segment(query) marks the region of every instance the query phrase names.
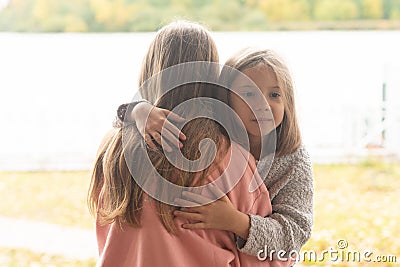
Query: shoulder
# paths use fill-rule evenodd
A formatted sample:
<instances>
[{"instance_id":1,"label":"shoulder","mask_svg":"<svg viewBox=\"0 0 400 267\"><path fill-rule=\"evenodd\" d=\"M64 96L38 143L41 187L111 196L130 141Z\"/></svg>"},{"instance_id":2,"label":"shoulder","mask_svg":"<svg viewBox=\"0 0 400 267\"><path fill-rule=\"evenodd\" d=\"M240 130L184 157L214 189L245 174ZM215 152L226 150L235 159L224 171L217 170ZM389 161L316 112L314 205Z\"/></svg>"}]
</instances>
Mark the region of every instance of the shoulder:
<instances>
[{"instance_id":1,"label":"shoulder","mask_svg":"<svg viewBox=\"0 0 400 267\"><path fill-rule=\"evenodd\" d=\"M301 144L294 152L280 156L275 159L279 160L283 162L294 163L300 162L309 163L311 164L311 162L309 154L304 144Z\"/></svg>"},{"instance_id":2,"label":"shoulder","mask_svg":"<svg viewBox=\"0 0 400 267\"><path fill-rule=\"evenodd\" d=\"M238 144L234 142L230 142L230 143L225 140L222 144L223 149L219 150L215 160L214 159L214 164L218 165L218 166L226 171L230 166L230 169L236 169L240 166L244 167L253 162L255 166L255 160L253 156L246 150Z\"/></svg>"},{"instance_id":3,"label":"shoulder","mask_svg":"<svg viewBox=\"0 0 400 267\"><path fill-rule=\"evenodd\" d=\"M302 145L292 153L284 155L275 158L265 181L267 186L270 190L271 199L272 199L276 202L285 201L289 198L293 198L303 203L307 199L311 204L314 187L312 165L310 157L304 145ZM298 199L294 197L298 195Z\"/></svg>"},{"instance_id":4,"label":"shoulder","mask_svg":"<svg viewBox=\"0 0 400 267\"><path fill-rule=\"evenodd\" d=\"M308 184L312 183L313 176L312 171L312 165L310 157L305 146L303 144L292 153L287 154L277 157L273 157L265 158L261 159L257 167L262 177L267 177L264 181L268 188L272 188L277 190L285 184L289 183L292 180L304 180L304 183Z\"/></svg>"},{"instance_id":5,"label":"shoulder","mask_svg":"<svg viewBox=\"0 0 400 267\"><path fill-rule=\"evenodd\" d=\"M312 196L313 186L313 174L312 163L309 154L303 144L297 150L290 154L285 155L281 157L277 158L276 164L281 168L282 173L285 173L287 180L287 190L292 190L292 192L301 192L301 194L305 194L305 192L309 192Z\"/></svg>"},{"instance_id":6,"label":"shoulder","mask_svg":"<svg viewBox=\"0 0 400 267\"><path fill-rule=\"evenodd\" d=\"M303 143L301 146L292 153L286 154L279 157L276 157L273 162L273 165L277 165L277 167L280 167L286 169L291 169L302 170L307 171L312 169L312 163L308 152Z\"/></svg>"},{"instance_id":7,"label":"shoulder","mask_svg":"<svg viewBox=\"0 0 400 267\"><path fill-rule=\"evenodd\" d=\"M240 179L245 179L251 180L251 179L256 171L256 165L254 157L250 153L237 143L231 142L228 146L224 153L220 155L222 160L214 160L212 167L212 178L215 180L217 176L223 178L221 182L225 190L228 184L230 189L238 183Z\"/></svg>"}]
</instances>

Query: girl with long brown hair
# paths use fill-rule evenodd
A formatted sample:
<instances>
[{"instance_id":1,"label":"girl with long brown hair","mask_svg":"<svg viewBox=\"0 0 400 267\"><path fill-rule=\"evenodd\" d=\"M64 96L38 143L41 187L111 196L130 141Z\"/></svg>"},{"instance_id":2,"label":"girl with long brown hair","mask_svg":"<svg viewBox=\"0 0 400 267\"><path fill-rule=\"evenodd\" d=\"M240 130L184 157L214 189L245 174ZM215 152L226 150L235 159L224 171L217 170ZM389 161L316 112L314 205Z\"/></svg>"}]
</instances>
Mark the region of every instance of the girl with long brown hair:
<instances>
[{"instance_id":1,"label":"girl with long brown hair","mask_svg":"<svg viewBox=\"0 0 400 267\"><path fill-rule=\"evenodd\" d=\"M127 125L120 123L106 136L99 149L93 171L89 197L89 203L92 213L96 215L96 231L100 258L97 266L250 266L269 266L253 257L239 252L236 248L234 234L228 231L214 230L198 230L194 231L183 229L180 225L194 222L186 219L174 218L173 213L178 207L154 198L138 184L136 178L149 179L154 173L145 167L144 158L149 158L157 174L177 186L197 186L212 183L223 174L230 180L240 176L236 186L222 199L229 202L237 212L236 220L232 225L236 235L243 235L242 230L235 225L246 225L249 221L248 213L264 216L271 212L270 200L265 185L261 186L252 192L248 192L249 185L254 176L259 178L256 170L255 161L246 150L228 139L218 123L208 118L197 118L188 122L182 129L187 139L181 152L188 160L197 160L200 156L199 146L202 140L211 139L216 147L215 158L211 165L199 171L192 172L179 169L170 162L164 152L157 147L153 150L145 144L134 124ZM183 63L198 61L218 62L218 55L214 42L207 31L198 24L186 22L176 22L163 27L156 35L145 57L140 75L139 84L142 95L145 99L160 109L171 110L183 102L200 97L209 97L214 85L203 83L186 84L167 92L157 83L146 87L146 81L165 69ZM211 69L208 74L218 79L218 69ZM152 185L160 192L164 192L162 183ZM135 161L136 167L132 173L131 161ZM243 173L238 172L238 166L242 166Z\"/></svg>"}]
</instances>

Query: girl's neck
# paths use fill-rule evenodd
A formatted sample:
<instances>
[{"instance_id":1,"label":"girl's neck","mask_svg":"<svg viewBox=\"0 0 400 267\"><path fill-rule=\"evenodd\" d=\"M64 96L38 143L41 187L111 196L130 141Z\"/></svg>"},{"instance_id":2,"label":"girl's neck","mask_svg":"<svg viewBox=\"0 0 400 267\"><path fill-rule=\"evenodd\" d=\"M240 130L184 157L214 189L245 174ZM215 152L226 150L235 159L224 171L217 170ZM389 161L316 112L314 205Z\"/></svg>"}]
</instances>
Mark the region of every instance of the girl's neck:
<instances>
[{"instance_id":1,"label":"girl's neck","mask_svg":"<svg viewBox=\"0 0 400 267\"><path fill-rule=\"evenodd\" d=\"M275 152L276 148L276 137L275 132L271 132L266 136L261 137L252 135L249 132L248 135L250 148L250 152L256 160L260 160L260 156L265 157L265 156Z\"/></svg>"},{"instance_id":2,"label":"girl's neck","mask_svg":"<svg viewBox=\"0 0 400 267\"><path fill-rule=\"evenodd\" d=\"M250 134L249 134L250 152L254 157L257 160L259 160L261 151L261 146L262 138L258 136L254 136Z\"/></svg>"}]
</instances>

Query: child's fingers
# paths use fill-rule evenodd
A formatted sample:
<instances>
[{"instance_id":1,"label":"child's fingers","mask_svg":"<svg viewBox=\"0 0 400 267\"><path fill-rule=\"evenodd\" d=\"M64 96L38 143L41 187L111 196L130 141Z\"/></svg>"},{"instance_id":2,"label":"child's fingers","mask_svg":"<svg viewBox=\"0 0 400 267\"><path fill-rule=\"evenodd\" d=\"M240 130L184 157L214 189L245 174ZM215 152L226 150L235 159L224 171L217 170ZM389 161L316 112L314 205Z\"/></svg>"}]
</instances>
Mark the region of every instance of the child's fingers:
<instances>
[{"instance_id":1,"label":"child's fingers","mask_svg":"<svg viewBox=\"0 0 400 267\"><path fill-rule=\"evenodd\" d=\"M145 134L145 141L148 146L153 150L157 150L157 147L154 143L150 135L149 134Z\"/></svg>"},{"instance_id":2,"label":"child's fingers","mask_svg":"<svg viewBox=\"0 0 400 267\"><path fill-rule=\"evenodd\" d=\"M165 122L165 126L168 129L177 136L179 136L180 139L185 140L186 140L186 136L173 124L167 120ZM169 118L174 121L180 122L184 122L187 120L183 118L174 113L167 110L166 109L165 114Z\"/></svg>"},{"instance_id":3,"label":"child's fingers","mask_svg":"<svg viewBox=\"0 0 400 267\"><path fill-rule=\"evenodd\" d=\"M202 222L198 223L190 224L182 224L182 226L183 228L192 230L199 229L208 229L206 224Z\"/></svg>"},{"instance_id":4,"label":"child's fingers","mask_svg":"<svg viewBox=\"0 0 400 267\"><path fill-rule=\"evenodd\" d=\"M173 151L171 147L166 141L163 135L162 137L161 134L158 132L154 132L153 135L153 137L157 143L163 147L167 152L171 152ZM165 140L162 140L163 139Z\"/></svg>"},{"instance_id":5,"label":"child's fingers","mask_svg":"<svg viewBox=\"0 0 400 267\"><path fill-rule=\"evenodd\" d=\"M178 217L181 217L189 220L198 221L202 221L202 215L197 213L187 212L185 212L177 210L175 212L174 210L174 215Z\"/></svg>"},{"instance_id":6,"label":"child's fingers","mask_svg":"<svg viewBox=\"0 0 400 267\"><path fill-rule=\"evenodd\" d=\"M167 140L171 143L177 148L179 149L183 145L176 136L167 129L165 129L161 132L163 136L163 139Z\"/></svg>"},{"instance_id":7,"label":"child's fingers","mask_svg":"<svg viewBox=\"0 0 400 267\"><path fill-rule=\"evenodd\" d=\"M167 110L164 111L164 112L167 117L168 115L168 118L174 121L179 122L185 122L186 120L186 119L181 117L175 113L171 111Z\"/></svg>"},{"instance_id":8,"label":"child's fingers","mask_svg":"<svg viewBox=\"0 0 400 267\"><path fill-rule=\"evenodd\" d=\"M166 120L163 126L165 129L171 132L173 137L170 141L175 144L176 143L180 143L181 146L183 144L179 141L182 140L186 140L186 135L183 134L179 128L172 124L170 121Z\"/></svg>"}]
</instances>

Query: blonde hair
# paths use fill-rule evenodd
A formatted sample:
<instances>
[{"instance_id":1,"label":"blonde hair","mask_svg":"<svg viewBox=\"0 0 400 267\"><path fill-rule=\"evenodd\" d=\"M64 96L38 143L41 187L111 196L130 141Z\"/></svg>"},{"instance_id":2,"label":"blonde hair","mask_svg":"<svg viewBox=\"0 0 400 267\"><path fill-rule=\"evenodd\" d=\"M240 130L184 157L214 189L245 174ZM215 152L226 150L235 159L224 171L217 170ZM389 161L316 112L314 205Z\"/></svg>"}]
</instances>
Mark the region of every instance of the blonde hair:
<instances>
[{"instance_id":1,"label":"blonde hair","mask_svg":"<svg viewBox=\"0 0 400 267\"><path fill-rule=\"evenodd\" d=\"M180 170L172 165L161 150L154 151L147 148L136 128L126 130L134 133L128 141L131 147L127 148L122 142L122 129L115 129L114 135L101 146L93 168L91 185L88 200L90 209L93 214L97 213L100 222L105 224L115 222L136 227L140 226L141 210L143 206L143 190L136 182L129 171L124 153L128 149L129 153L138 153L139 150L144 149L158 173L164 178L180 186L188 186L193 185L194 173ZM150 78L169 67L186 62L201 61L218 62L218 55L216 47L208 31L203 27L195 23L183 21L171 23L158 31L145 56L142 67L139 80L140 87ZM199 144L202 139L209 138L217 145L217 155L223 155L229 144L225 140L217 123L211 120L203 118L197 118L187 123L182 130L188 138L181 152L188 160L194 160L200 158ZM143 98L159 106L170 110L184 101L188 99L209 95L212 90L212 85L201 83L190 83L166 92L162 86L140 88ZM174 233L176 229L171 212L176 208L171 205L154 200L159 217L164 226L170 233ZM201 184L209 171L208 168L196 174L196 184ZM135 175L146 177L147 170L141 168ZM144 158L138 154L134 154L134 158L139 162L138 166L143 166L139 163ZM217 79L218 71L212 74Z\"/></svg>"},{"instance_id":2,"label":"blonde hair","mask_svg":"<svg viewBox=\"0 0 400 267\"><path fill-rule=\"evenodd\" d=\"M282 89L284 108L284 116L282 122L276 129L276 143L275 156L280 156L294 152L301 144L301 136L296 113L293 83L289 70L284 62L274 51L267 49L245 48L232 56L226 61L225 66L221 72L221 76L225 76L224 79L232 73L231 68L242 72L247 69L257 66L262 65L270 67L277 77L278 85ZM225 90L223 94L218 97L231 106L230 90ZM228 81L233 82L232 76Z\"/></svg>"}]
</instances>

